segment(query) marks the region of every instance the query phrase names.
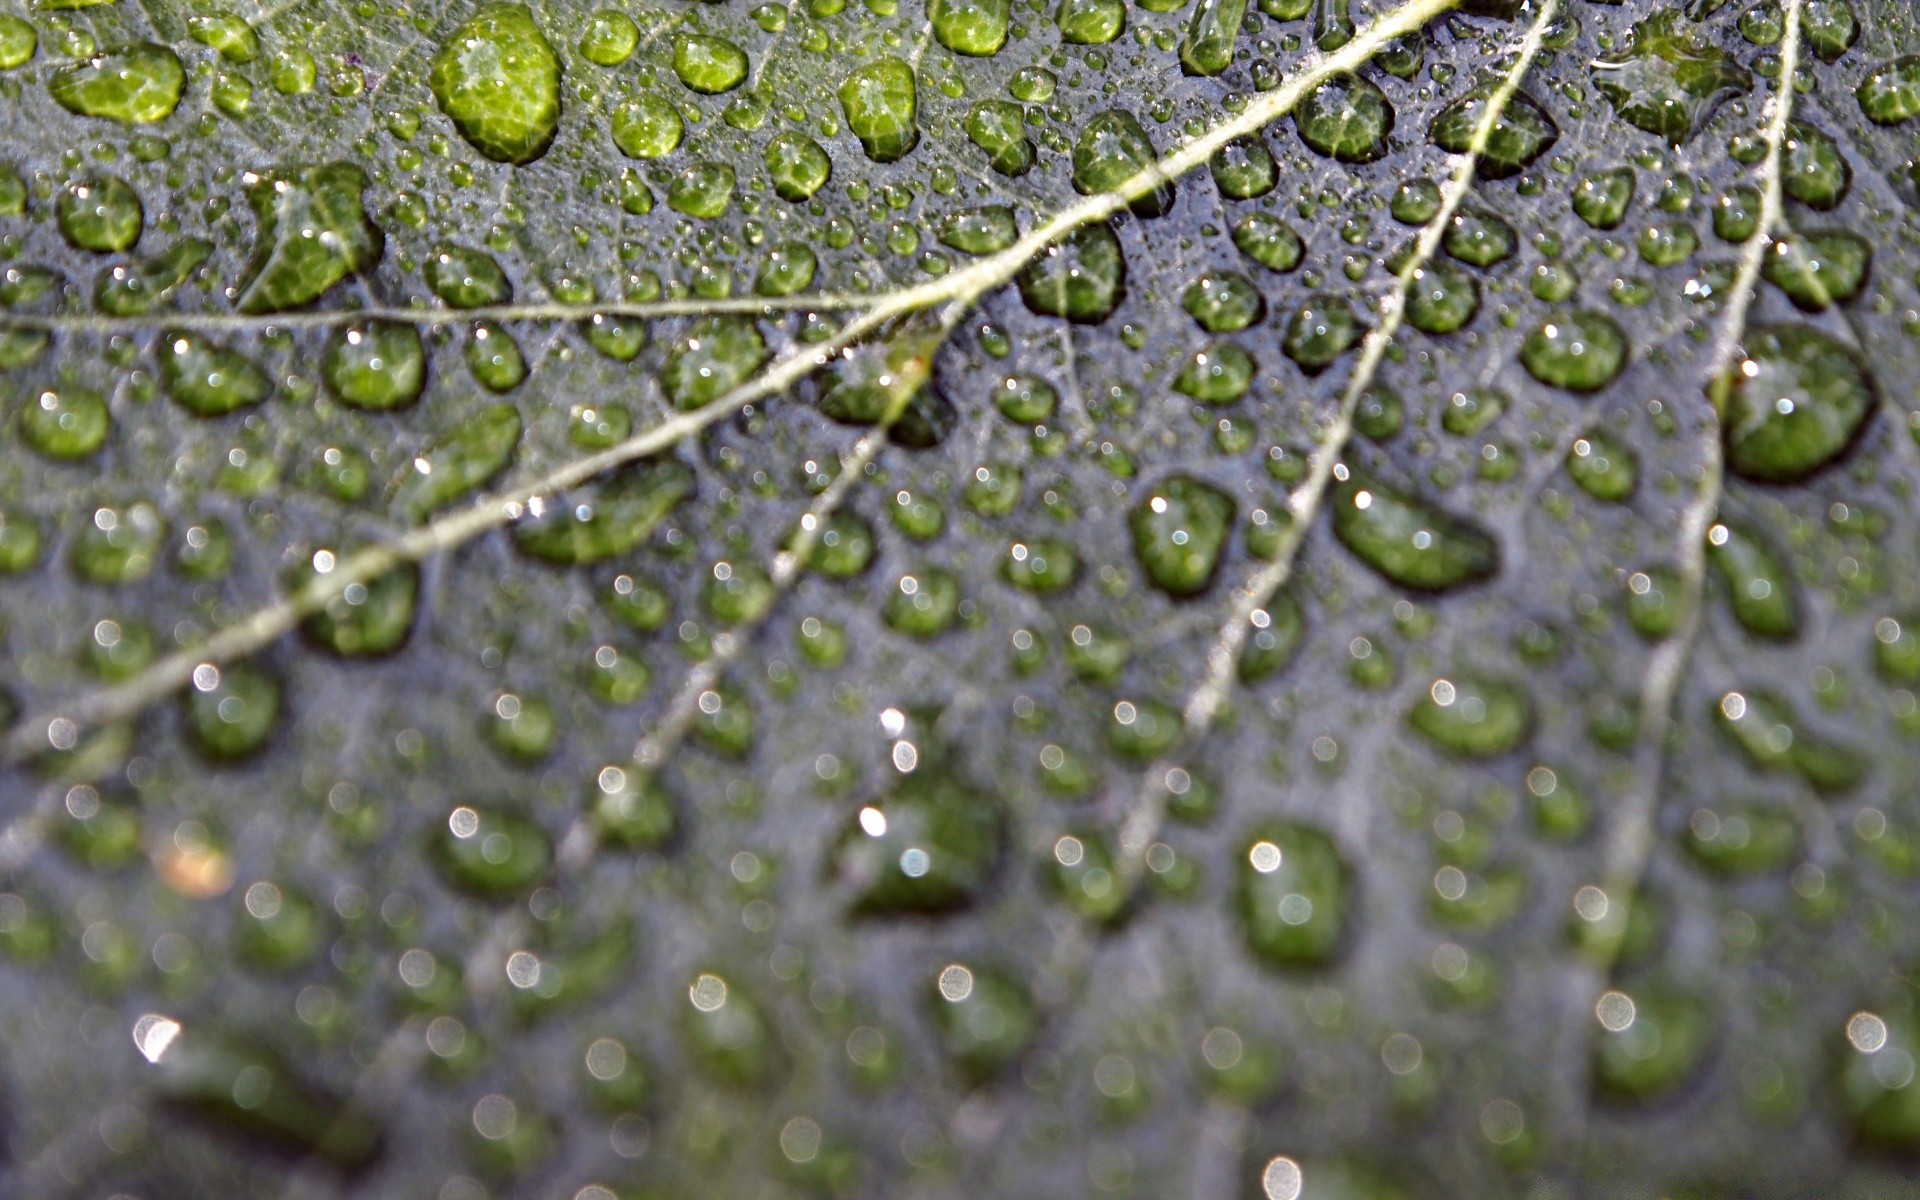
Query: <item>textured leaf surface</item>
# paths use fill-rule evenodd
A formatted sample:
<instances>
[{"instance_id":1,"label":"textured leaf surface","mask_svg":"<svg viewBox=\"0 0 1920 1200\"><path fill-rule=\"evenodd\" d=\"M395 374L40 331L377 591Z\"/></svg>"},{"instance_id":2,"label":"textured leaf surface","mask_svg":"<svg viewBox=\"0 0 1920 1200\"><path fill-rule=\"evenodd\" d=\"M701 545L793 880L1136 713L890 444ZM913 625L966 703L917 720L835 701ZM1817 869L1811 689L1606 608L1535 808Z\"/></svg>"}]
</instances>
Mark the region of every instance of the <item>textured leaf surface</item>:
<instances>
[{"instance_id":1,"label":"textured leaf surface","mask_svg":"<svg viewBox=\"0 0 1920 1200\"><path fill-rule=\"evenodd\" d=\"M1920 24L1898 0L1720 2L1067 0L380 4L15 3L0 23L0 1081L0 1192L25 1196L614 1197L1905 1195L1920 1137L1920 1009L1915 1009L1920 457Z\"/></svg>"}]
</instances>

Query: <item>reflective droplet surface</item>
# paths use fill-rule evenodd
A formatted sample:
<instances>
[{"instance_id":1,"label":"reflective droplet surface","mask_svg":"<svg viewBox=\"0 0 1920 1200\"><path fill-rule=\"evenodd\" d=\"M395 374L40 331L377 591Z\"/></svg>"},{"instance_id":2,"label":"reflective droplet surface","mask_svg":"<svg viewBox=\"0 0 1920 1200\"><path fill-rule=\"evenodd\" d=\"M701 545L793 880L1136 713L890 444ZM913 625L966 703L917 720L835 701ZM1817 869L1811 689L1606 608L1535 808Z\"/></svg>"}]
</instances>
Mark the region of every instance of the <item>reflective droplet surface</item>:
<instances>
[{"instance_id":1,"label":"reflective droplet surface","mask_svg":"<svg viewBox=\"0 0 1920 1200\"><path fill-rule=\"evenodd\" d=\"M79 115L133 125L153 124L170 116L178 105L185 87L185 71L177 55L166 46L145 42L114 49L57 70L48 81L49 94L65 109Z\"/></svg>"},{"instance_id":2,"label":"reflective droplet surface","mask_svg":"<svg viewBox=\"0 0 1920 1200\"><path fill-rule=\"evenodd\" d=\"M116 177L107 176L88 179L69 186L58 195L55 207L57 220L63 235L76 248L101 253L121 252L132 247L139 237L144 223L144 210L139 197L126 182Z\"/></svg>"},{"instance_id":3,"label":"reflective droplet surface","mask_svg":"<svg viewBox=\"0 0 1920 1200\"><path fill-rule=\"evenodd\" d=\"M1711 392L1721 416L1729 468L1743 477L1766 482L1791 483L1808 477L1839 457L1865 425L1875 403L1875 383L1849 351L1823 333L1806 326L1761 326L1750 331L1745 341L1745 354Z\"/></svg>"},{"instance_id":4,"label":"reflective droplet surface","mask_svg":"<svg viewBox=\"0 0 1920 1200\"><path fill-rule=\"evenodd\" d=\"M1340 76L1313 89L1301 102L1293 118L1302 141L1318 153L1348 163L1367 163L1384 156L1394 121L1394 110L1382 89L1359 76Z\"/></svg>"},{"instance_id":5,"label":"reflective droplet surface","mask_svg":"<svg viewBox=\"0 0 1920 1200\"><path fill-rule=\"evenodd\" d=\"M1237 882L1235 902L1250 952L1267 964L1281 968L1314 967L1330 963L1341 951L1350 916L1353 871L1330 836L1315 826L1291 822L1265 823L1242 839L1242 849L1234 868Z\"/></svg>"},{"instance_id":6,"label":"reflective droplet surface","mask_svg":"<svg viewBox=\"0 0 1920 1200\"><path fill-rule=\"evenodd\" d=\"M837 94L849 129L856 135L870 160L887 164L908 155L919 142L917 82L911 65L898 57L887 57L876 60L850 74L840 86Z\"/></svg>"},{"instance_id":7,"label":"reflective droplet surface","mask_svg":"<svg viewBox=\"0 0 1920 1200\"><path fill-rule=\"evenodd\" d=\"M1407 713L1408 724L1435 747L1463 758L1478 759L1497 757L1515 749L1527 739L1533 726L1533 706L1527 693L1517 682L1464 675L1436 680Z\"/></svg>"},{"instance_id":8,"label":"reflective droplet surface","mask_svg":"<svg viewBox=\"0 0 1920 1200\"><path fill-rule=\"evenodd\" d=\"M485 6L455 30L433 58L428 79L434 99L461 134L479 153L496 162L521 166L543 155L557 132L561 110L559 58L526 4L497 3Z\"/></svg>"},{"instance_id":9,"label":"reflective droplet surface","mask_svg":"<svg viewBox=\"0 0 1920 1200\"><path fill-rule=\"evenodd\" d=\"M1391 491L1356 473L1334 483L1330 497L1335 535L1349 551L1394 583L1421 591L1438 591L1491 578L1499 565L1499 550L1492 536L1476 526L1406 494Z\"/></svg>"},{"instance_id":10,"label":"reflective droplet surface","mask_svg":"<svg viewBox=\"0 0 1920 1200\"><path fill-rule=\"evenodd\" d=\"M1204 589L1213 577L1232 525L1235 507L1230 497L1190 476L1175 476L1158 485L1133 507L1130 518L1135 553L1152 584L1175 596L1191 596Z\"/></svg>"},{"instance_id":11,"label":"reflective droplet surface","mask_svg":"<svg viewBox=\"0 0 1920 1200\"><path fill-rule=\"evenodd\" d=\"M630 101L614 110L610 124L614 145L626 156L639 159L659 158L670 154L680 145L684 130L684 123L677 109L666 99L653 95L646 95Z\"/></svg>"},{"instance_id":12,"label":"reflective droplet surface","mask_svg":"<svg viewBox=\"0 0 1920 1200\"><path fill-rule=\"evenodd\" d=\"M1486 179L1504 179L1519 173L1554 146L1559 136L1559 127L1541 104L1523 91L1516 91L1508 98L1493 125L1477 161L1478 172ZM1435 144L1452 153L1467 153L1475 133L1487 115L1487 106L1500 82L1496 79L1483 81L1441 111L1428 131Z\"/></svg>"},{"instance_id":13,"label":"reflective droplet surface","mask_svg":"<svg viewBox=\"0 0 1920 1200\"><path fill-rule=\"evenodd\" d=\"M1050 246L1024 270L1018 281L1020 293L1027 306L1036 313L1088 324L1102 322L1119 304L1126 279L1125 263L1120 244L1112 230L1104 223L1081 227L1062 241Z\"/></svg>"},{"instance_id":14,"label":"reflective droplet surface","mask_svg":"<svg viewBox=\"0 0 1920 1200\"><path fill-rule=\"evenodd\" d=\"M1594 392L1612 382L1625 367L1628 353L1625 337L1617 323L1603 313L1581 310L1560 313L1540 323L1528 336L1521 349L1521 361L1530 375L1544 384L1578 392Z\"/></svg>"},{"instance_id":15,"label":"reflective droplet surface","mask_svg":"<svg viewBox=\"0 0 1920 1200\"><path fill-rule=\"evenodd\" d=\"M345 328L333 339L322 370L329 386L340 401L355 407L385 411L409 405L419 397L425 385L426 357L419 335L413 327L392 322L378 321Z\"/></svg>"},{"instance_id":16,"label":"reflective droplet surface","mask_svg":"<svg viewBox=\"0 0 1920 1200\"><path fill-rule=\"evenodd\" d=\"M1668 9L1634 24L1628 44L1622 54L1592 63L1592 82L1624 120L1647 132L1662 136L1676 146L1686 141L1703 128L1723 102L1750 89L1753 77L1725 52L1708 44L1692 28L1679 25L1680 11Z\"/></svg>"}]
</instances>

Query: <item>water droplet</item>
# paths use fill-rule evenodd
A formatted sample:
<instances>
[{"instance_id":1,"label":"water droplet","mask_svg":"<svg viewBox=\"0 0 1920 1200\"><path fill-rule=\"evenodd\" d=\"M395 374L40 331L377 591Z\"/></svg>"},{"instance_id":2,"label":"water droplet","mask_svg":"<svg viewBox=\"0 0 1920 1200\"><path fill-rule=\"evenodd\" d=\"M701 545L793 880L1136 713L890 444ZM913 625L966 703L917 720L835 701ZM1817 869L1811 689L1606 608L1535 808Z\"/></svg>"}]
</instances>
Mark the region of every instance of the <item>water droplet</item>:
<instances>
[{"instance_id":1,"label":"water droplet","mask_svg":"<svg viewBox=\"0 0 1920 1200\"><path fill-rule=\"evenodd\" d=\"M171 115L179 103L185 85L185 72L177 55L170 48L152 43L139 43L108 51L56 71L48 82L49 93L64 108L79 115L130 124L153 124Z\"/></svg>"},{"instance_id":2,"label":"water droplet","mask_svg":"<svg viewBox=\"0 0 1920 1200\"><path fill-rule=\"evenodd\" d=\"M462 135L479 153L496 162L523 165L540 157L551 144L559 123L561 66L556 53L525 4L487 4L455 30L432 60L428 82L437 103Z\"/></svg>"},{"instance_id":3,"label":"water droplet","mask_svg":"<svg viewBox=\"0 0 1920 1200\"><path fill-rule=\"evenodd\" d=\"M1873 379L1842 345L1808 326L1773 326L1749 330L1745 354L1714 387L1713 396L1720 411L1730 469L1745 477L1766 482L1791 483L1808 477L1839 457L1863 428L1876 403Z\"/></svg>"}]
</instances>

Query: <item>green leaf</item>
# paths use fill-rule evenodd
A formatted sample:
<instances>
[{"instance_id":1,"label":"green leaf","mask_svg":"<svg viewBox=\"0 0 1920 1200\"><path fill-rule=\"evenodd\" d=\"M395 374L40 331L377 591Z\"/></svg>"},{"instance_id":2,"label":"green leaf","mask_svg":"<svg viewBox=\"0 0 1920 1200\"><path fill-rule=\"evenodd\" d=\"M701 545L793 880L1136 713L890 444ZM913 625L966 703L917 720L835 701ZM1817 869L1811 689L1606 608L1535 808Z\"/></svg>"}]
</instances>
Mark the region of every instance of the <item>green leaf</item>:
<instances>
[{"instance_id":1,"label":"green leaf","mask_svg":"<svg viewBox=\"0 0 1920 1200\"><path fill-rule=\"evenodd\" d=\"M440 1197L1001 1196L1904 1196L1920 1133L1911 887L1920 862L1920 537L1920 176L1913 141L1920 18L1896 0L1601 4L1580 0L1141 0L419 5L51 2L0 13L0 937L1 1194Z\"/></svg>"}]
</instances>

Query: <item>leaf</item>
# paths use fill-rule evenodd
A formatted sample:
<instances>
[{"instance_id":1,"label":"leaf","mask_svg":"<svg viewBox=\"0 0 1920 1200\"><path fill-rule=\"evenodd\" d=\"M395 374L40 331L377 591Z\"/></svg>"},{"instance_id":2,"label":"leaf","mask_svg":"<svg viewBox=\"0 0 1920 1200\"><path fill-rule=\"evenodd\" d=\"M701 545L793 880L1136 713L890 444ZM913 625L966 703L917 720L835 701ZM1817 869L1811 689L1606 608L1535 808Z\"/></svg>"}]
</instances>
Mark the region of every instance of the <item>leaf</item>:
<instances>
[{"instance_id":1,"label":"leaf","mask_svg":"<svg viewBox=\"0 0 1920 1200\"><path fill-rule=\"evenodd\" d=\"M1920 601L1913 500L1920 177L1911 141L1915 14L1890 0L1671 5L1419 0L723 4L200 7L155 1L28 7L0 20L0 422L0 1005L7 1195L546 1196L1523 1195L1899 1195L1920 1136L1912 911Z\"/></svg>"}]
</instances>

